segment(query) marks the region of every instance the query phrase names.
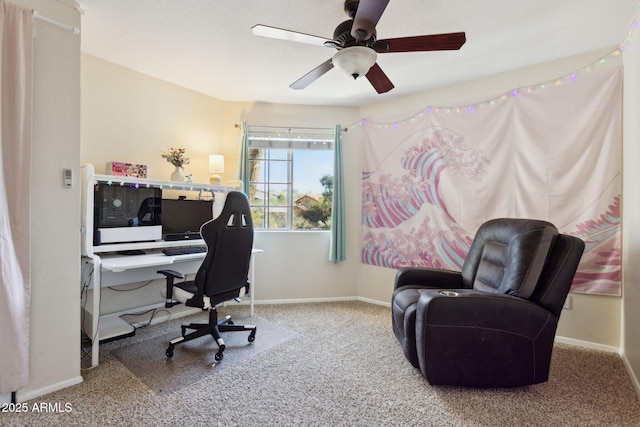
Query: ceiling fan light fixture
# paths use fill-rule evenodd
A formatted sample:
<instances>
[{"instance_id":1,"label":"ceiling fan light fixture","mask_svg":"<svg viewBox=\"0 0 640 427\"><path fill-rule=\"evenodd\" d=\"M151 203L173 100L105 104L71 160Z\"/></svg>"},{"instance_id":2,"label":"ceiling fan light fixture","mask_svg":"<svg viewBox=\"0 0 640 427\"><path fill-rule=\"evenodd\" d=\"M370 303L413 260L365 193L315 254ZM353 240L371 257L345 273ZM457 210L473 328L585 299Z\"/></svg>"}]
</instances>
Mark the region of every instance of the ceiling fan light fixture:
<instances>
[{"instance_id":1,"label":"ceiling fan light fixture","mask_svg":"<svg viewBox=\"0 0 640 427\"><path fill-rule=\"evenodd\" d=\"M352 46L340 50L333 56L332 61L334 67L347 76L356 79L361 76L366 75L369 70L376 62L377 54L373 49L362 46Z\"/></svg>"}]
</instances>

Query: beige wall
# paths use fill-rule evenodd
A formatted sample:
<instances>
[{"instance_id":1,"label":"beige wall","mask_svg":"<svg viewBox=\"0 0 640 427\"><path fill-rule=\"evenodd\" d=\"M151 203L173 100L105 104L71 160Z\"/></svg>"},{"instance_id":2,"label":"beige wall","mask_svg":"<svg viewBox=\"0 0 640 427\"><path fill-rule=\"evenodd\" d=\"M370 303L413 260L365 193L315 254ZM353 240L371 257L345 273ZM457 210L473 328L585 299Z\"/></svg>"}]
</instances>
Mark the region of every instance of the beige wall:
<instances>
[{"instance_id":1,"label":"beige wall","mask_svg":"<svg viewBox=\"0 0 640 427\"><path fill-rule=\"evenodd\" d=\"M624 142L623 149L623 264L623 323L622 332L623 336L621 346L627 366L632 373L634 384L639 395L640 391L640 326L640 270L637 266L640 255L640 223L635 219L640 211L640 193L637 186L640 181L640 169L637 164L640 159L640 85L640 45L635 38L625 51L623 61L625 69L623 109L623 119L624 127L623 138Z\"/></svg>"},{"instance_id":2,"label":"beige wall","mask_svg":"<svg viewBox=\"0 0 640 427\"><path fill-rule=\"evenodd\" d=\"M397 114L401 117L406 117L430 105L463 105L500 95L516 88L525 87L545 82L563 76L581 68L599 59L611 50L607 49L534 66L461 84L378 103L360 108L362 117L368 118ZM621 298L578 294L571 294L571 309L563 311L558 329L559 336L578 343L582 341L610 350L616 350L620 345L620 334ZM360 269L359 296L375 300L389 301L392 290L393 272L385 269L363 265Z\"/></svg>"},{"instance_id":3,"label":"beige wall","mask_svg":"<svg viewBox=\"0 0 640 427\"><path fill-rule=\"evenodd\" d=\"M195 163L205 165L210 150L224 154L226 162L225 180L237 178L239 131L235 125L245 120L254 125L330 127L337 123L352 125L360 118L414 111L427 105L441 105L463 103L502 93L511 89L543 82L575 70L606 54L605 50L532 67L472 82L366 106L360 108L303 106L257 103L223 102L142 75L96 58L83 56L83 98L82 163L91 162L98 166L112 160L149 164L151 178L165 178L171 170L160 157L160 152L169 145L184 146L189 150L193 164L185 168L199 180L207 180L206 166L196 169ZM328 235L322 232L308 233L262 232L256 235L256 245L266 250L257 259L258 279L256 289L256 300L265 302L272 301L354 297L385 303L389 303L395 271L359 264L360 225L360 183L362 130L354 125L344 136L348 239L347 243L348 261L335 265L327 261ZM620 346L621 324L621 298L571 294L571 308L563 312L558 334L572 342L584 342L607 349L615 349ZM189 140L190 128L198 129L197 134L207 136Z\"/></svg>"},{"instance_id":4,"label":"beige wall","mask_svg":"<svg viewBox=\"0 0 640 427\"><path fill-rule=\"evenodd\" d=\"M205 165L210 148L225 155L225 179L237 178L239 132L235 125L245 120L254 125L331 127L335 124L352 125L360 118L414 111L428 105L441 105L463 103L502 93L514 88L535 84L561 76L588 64L605 54L605 50L557 61L450 87L356 108L283 105L279 104L226 102L207 97L140 74L90 56L83 56L83 101L82 162L91 162L98 166L112 160L149 164L151 178L165 178L172 169L160 157L160 152L170 144L187 147L194 163ZM348 261L338 264L329 263L326 256L329 242L327 233L259 232L256 237L256 245L266 250L255 262L259 272L255 293L258 301L300 300L358 296L366 300L389 303L395 270L361 265L359 261L360 227L362 131L358 126L351 126L343 138L347 208ZM563 312L558 333L570 341L591 343L602 348L615 349L620 346L621 298L572 294L571 308ZM210 137L194 142L180 135L188 135L191 127ZM199 180L207 180L206 168L199 172L192 164L185 169ZM301 273L283 275L282 271L291 271Z\"/></svg>"},{"instance_id":5,"label":"beige wall","mask_svg":"<svg viewBox=\"0 0 640 427\"><path fill-rule=\"evenodd\" d=\"M224 180L237 179L239 162L239 129L235 126L245 120L251 125L332 128L337 124L356 121L358 108L304 106L258 103L225 102L155 79L91 56L82 55L82 138L81 163L93 163L98 173L104 173L104 165L110 161L148 164L150 178L167 179L173 169L160 155L169 146L186 148L191 161L185 168L186 173L193 173L195 182L208 182L208 155L214 153L225 155ZM258 301L302 300L356 296L359 235L357 209L350 209L346 226L351 231L347 247L349 262L335 264L328 262L329 232L290 233L286 232L258 232L256 238L256 246L266 251L256 257L257 280L254 292ZM347 200L359 200L359 166L349 162L345 167ZM359 156L359 146L344 139L345 158L350 159Z\"/></svg>"},{"instance_id":6,"label":"beige wall","mask_svg":"<svg viewBox=\"0 0 640 427\"><path fill-rule=\"evenodd\" d=\"M18 400L27 400L82 381L80 374L80 338L78 326L80 321L79 303L80 277L78 260L80 256L79 215L80 198L79 185L80 143L80 38L71 32L36 19L34 46L34 109L31 208L31 260L32 264L29 369L29 381L26 387L18 391ZM41 14L72 26L80 27L80 15L73 9L51 0L10 0L14 4L27 9L37 8ZM73 169L75 185L70 189L63 187L62 173L65 168Z\"/></svg>"},{"instance_id":7,"label":"beige wall","mask_svg":"<svg viewBox=\"0 0 640 427\"><path fill-rule=\"evenodd\" d=\"M325 126L353 124L361 117L409 111L431 104L465 102L558 76L583 65L598 56L598 52L476 81L359 108L337 107L315 107L225 102L189 91L89 56L80 56L79 37L39 21L35 55L33 192L32 295L30 367L30 382L18 395L20 400L31 399L80 381L79 304L80 206L78 182L80 164L94 163L99 171L107 161L124 161L148 164L150 177L166 179L173 168L159 156L169 145L188 148L193 163L187 169L199 182L208 180L206 161L208 154L221 153L227 156L225 179L235 179L237 154L237 131L233 125L245 119L256 125ZM395 270L359 265L360 209L361 130L354 126L344 137L348 237L346 262L335 265L326 261L328 233L258 233L256 243L267 251L259 258L257 298L264 301L287 299L315 299L358 296L365 299L388 303ZM572 295L572 309L563 313L559 334L569 338L612 347L622 346L630 370L640 373L640 335L634 326L623 328L624 340L620 341L621 298ZM633 162L640 154L638 147L638 46L632 44L633 52L626 61L625 94L634 93L631 97L625 96L624 266L633 265L640 251L639 235L631 218L639 211L640 196L634 193L640 171ZM624 317L626 325L640 325L640 273L631 268L624 268ZM39 9L42 14L74 26L80 26L80 15L57 0L10 0L23 7ZM63 168L71 168L77 178L73 189L63 189L61 176ZM281 273L286 268L301 272L305 280ZM80 102L80 80L82 84L82 106Z\"/></svg>"},{"instance_id":8,"label":"beige wall","mask_svg":"<svg viewBox=\"0 0 640 427\"><path fill-rule=\"evenodd\" d=\"M171 147L186 149L190 162L184 169L186 174L192 174L195 182L209 182L208 154L223 154L223 118L224 102L144 75L88 55L82 55L82 137L81 164L93 163L96 173L105 173L106 162L116 161L148 165L148 177L155 179L168 179L174 167L160 156Z\"/></svg>"}]
</instances>

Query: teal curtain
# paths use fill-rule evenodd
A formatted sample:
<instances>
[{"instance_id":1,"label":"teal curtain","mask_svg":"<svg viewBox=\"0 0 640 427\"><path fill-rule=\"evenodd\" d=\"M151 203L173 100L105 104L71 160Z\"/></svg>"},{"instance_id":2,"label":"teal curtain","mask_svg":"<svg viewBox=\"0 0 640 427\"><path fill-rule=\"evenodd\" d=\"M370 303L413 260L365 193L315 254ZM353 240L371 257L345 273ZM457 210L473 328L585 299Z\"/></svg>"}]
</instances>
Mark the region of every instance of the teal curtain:
<instances>
[{"instance_id":1,"label":"teal curtain","mask_svg":"<svg viewBox=\"0 0 640 427\"><path fill-rule=\"evenodd\" d=\"M336 125L335 131L334 154L334 180L332 202L332 222L329 261L336 262L344 261L346 257L345 226L345 210L344 199L343 176L343 167L341 137L341 125Z\"/></svg>"},{"instance_id":2,"label":"teal curtain","mask_svg":"<svg viewBox=\"0 0 640 427\"><path fill-rule=\"evenodd\" d=\"M242 182L243 186L243 190L245 194L249 195L249 176L248 153L248 129L247 122L244 120L241 124L241 132L240 136L241 140L240 166L239 171L239 178Z\"/></svg>"}]
</instances>

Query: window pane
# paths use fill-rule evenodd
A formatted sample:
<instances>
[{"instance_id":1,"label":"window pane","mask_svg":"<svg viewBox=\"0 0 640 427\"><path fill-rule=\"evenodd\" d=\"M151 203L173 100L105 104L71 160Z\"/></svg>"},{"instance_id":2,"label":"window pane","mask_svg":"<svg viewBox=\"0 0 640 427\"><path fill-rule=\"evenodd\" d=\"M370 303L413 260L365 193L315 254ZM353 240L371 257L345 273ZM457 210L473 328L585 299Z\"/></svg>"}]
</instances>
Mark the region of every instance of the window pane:
<instances>
[{"instance_id":1,"label":"window pane","mask_svg":"<svg viewBox=\"0 0 640 427\"><path fill-rule=\"evenodd\" d=\"M264 209L254 207L253 206L251 210L252 212L252 219L254 227L255 228L265 228L264 217L265 214Z\"/></svg>"},{"instance_id":2,"label":"window pane","mask_svg":"<svg viewBox=\"0 0 640 427\"><path fill-rule=\"evenodd\" d=\"M251 183L250 188L250 192L249 197L251 206L265 206L266 200L266 183Z\"/></svg>"},{"instance_id":3,"label":"window pane","mask_svg":"<svg viewBox=\"0 0 640 427\"><path fill-rule=\"evenodd\" d=\"M289 150L287 149L275 149L271 148L273 149L269 149L269 158L272 160L288 160L289 158Z\"/></svg>"},{"instance_id":4,"label":"window pane","mask_svg":"<svg viewBox=\"0 0 640 427\"><path fill-rule=\"evenodd\" d=\"M287 208L268 208L269 222L269 227L267 228L274 229L288 229L287 218Z\"/></svg>"},{"instance_id":5,"label":"window pane","mask_svg":"<svg viewBox=\"0 0 640 427\"><path fill-rule=\"evenodd\" d=\"M319 195L323 193L324 188L320 180L324 175L333 176L333 151L325 150L295 150L293 162L293 180L295 194L310 194Z\"/></svg>"},{"instance_id":6,"label":"window pane","mask_svg":"<svg viewBox=\"0 0 640 427\"><path fill-rule=\"evenodd\" d=\"M265 161L259 160L249 160L250 181L265 182L266 180Z\"/></svg>"},{"instance_id":7,"label":"window pane","mask_svg":"<svg viewBox=\"0 0 640 427\"><path fill-rule=\"evenodd\" d=\"M287 183L289 180L289 168L290 162L286 161L269 161L269 177L268 181L271 183Z\"/></svg>"},{"instance_id":8,"label":"window pane","mask_svg":"<svg viewBox=\"0 0 640 427\"><path fill-rule=\"evenodd\" d=\"M269 206L283 206L290 205L288 190L290 185L284 184L269 184Z\"/></svg>"}]
</instances>

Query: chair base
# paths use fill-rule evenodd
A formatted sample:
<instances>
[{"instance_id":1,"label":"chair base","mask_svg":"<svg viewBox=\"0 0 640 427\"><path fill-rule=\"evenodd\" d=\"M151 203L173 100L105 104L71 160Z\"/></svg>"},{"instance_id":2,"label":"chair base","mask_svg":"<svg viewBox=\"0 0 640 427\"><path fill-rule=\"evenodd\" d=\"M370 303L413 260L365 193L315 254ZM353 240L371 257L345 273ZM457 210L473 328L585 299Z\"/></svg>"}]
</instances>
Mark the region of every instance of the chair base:
<instances>
[{"instance_id":1,"label":"chair base","mask_svg":"<svg viewBox=\"0 0 640 427\"><path fill-rule=\"evenodd\" d=\"M215 356L215 361L221 361L224 355L225 345L220 333L225 332L251 331L248 337L250 343L254 341L257 328L255 325L237 325L233 323L230 316L226 316L222 319L218 321L218 315L216 307L209 310L209 323L191 323L187 325L181 325L182 335L170 341L166 351L166 356L169 358L173 357L174 349L176 345L196 339L207 335L211 335L217 343L219 349ZM191 329L194 331L187 334L187 329Z\"/></svg>"}]
</instances>

